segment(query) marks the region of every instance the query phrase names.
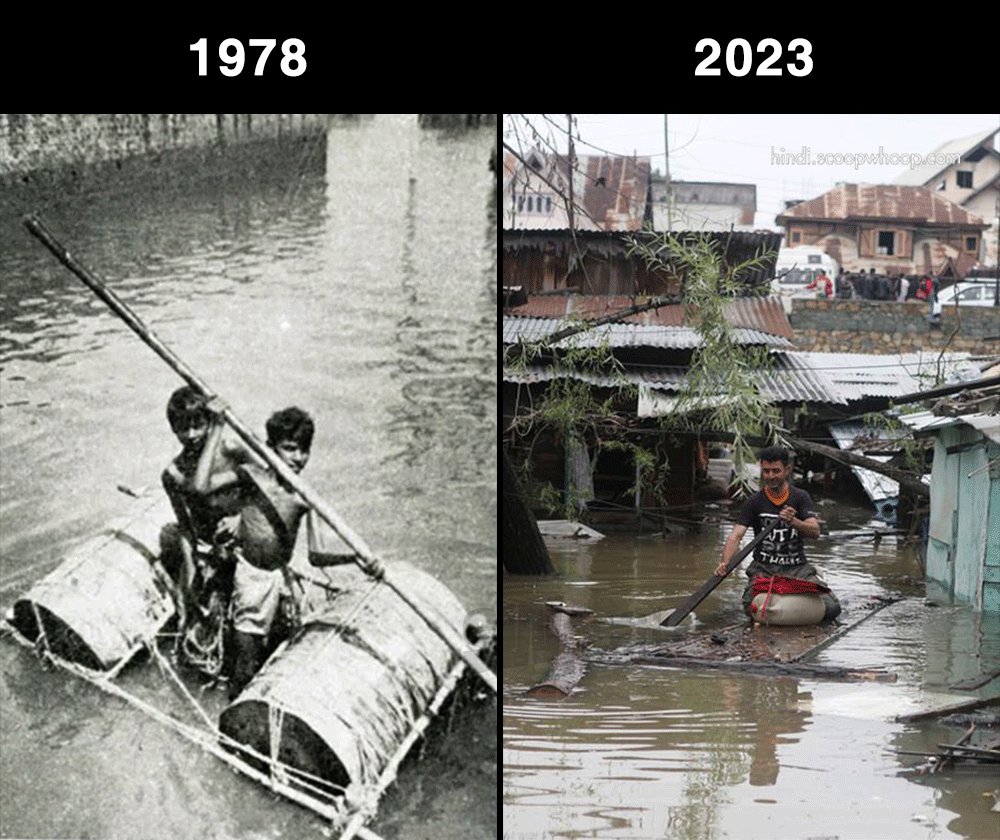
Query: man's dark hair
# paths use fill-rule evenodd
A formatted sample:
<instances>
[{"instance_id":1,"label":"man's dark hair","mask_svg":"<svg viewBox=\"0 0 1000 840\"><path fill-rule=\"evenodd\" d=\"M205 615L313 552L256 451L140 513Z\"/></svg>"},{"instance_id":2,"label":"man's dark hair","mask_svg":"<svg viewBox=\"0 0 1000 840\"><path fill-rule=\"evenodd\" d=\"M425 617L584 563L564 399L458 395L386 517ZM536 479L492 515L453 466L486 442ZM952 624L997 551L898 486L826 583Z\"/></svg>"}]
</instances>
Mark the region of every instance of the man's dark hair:
<instances>
[{"instance_id":1,"label":"man's dark hair","mask_svg":"<svg viewBox=\"0 0 1000 840\"><path fill-rule=\"evenodd\" d=\"M290 407L273 414L266 423L266 428L268 444L272 445L284 440L291 440L297 442L305 452L310 450L314 432L314 422L308 413L296 407Z\"/></svg>"},{"instance_id":2,"label":"man's dark hair","mask_svg":"<svg viewBox=\"0 0 1000 840\"><path fill-rule=\"evenodd\" d=\"M787 449L781 446L770 446L760 451L758 458L760 462L780 462L787 466L790 462L790 455Z\"/></svg>"}]
</instances>

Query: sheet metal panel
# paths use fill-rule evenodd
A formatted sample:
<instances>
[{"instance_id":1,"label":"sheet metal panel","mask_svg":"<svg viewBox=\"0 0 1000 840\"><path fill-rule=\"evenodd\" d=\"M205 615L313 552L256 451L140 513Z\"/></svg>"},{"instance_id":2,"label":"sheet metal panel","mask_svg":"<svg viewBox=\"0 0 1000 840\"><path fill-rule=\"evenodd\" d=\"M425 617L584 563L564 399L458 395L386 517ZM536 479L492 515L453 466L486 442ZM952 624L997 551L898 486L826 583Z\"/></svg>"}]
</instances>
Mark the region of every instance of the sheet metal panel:
<instances>
[{"instance_id":1,"label":"sheet metal panel","mask_svg":"<svg viewBox=\"0 0 1000 840\"><path fill-rule=\"evenodd\" d=\"M679 326L673 327L653 325L613 323L598 326L565 339L558 343L558 347L598 347L605 343L614 348L629 347L651 347L677 349L691 349L701 345L701 337L694 328ZM503 338L504 344L542 340L549 335L571 325L572 321L536 318L517 318L504 316L503 321ZM761 345L779 348L792 348L792 342L784 338L749 329L735 328L733 332L734 339L740 344Z\"/></svg>"}]
</instances>

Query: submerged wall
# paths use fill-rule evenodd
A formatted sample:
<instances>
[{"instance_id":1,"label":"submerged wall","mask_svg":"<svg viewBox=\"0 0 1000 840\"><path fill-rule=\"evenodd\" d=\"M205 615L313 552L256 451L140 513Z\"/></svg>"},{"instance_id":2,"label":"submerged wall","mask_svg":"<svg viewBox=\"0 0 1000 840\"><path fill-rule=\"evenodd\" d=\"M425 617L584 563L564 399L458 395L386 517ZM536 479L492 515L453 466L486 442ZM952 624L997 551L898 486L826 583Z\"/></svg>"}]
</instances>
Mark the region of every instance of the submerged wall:
<instances>
[{"instance_id":1,"label":"submerged wall","mask_svg":"<svg viewBox=\"0 0 1000 840\"><path fill-rule=\"evenodd\" d=\"M176 150L216 147L247 143L255 140L321 133L327 129L328 115L322 114L0 114L0 186L31 181L31 172L79 167Z\"/></svg>"},{"instance_id":2,"label":"submerged wall","mask_svg":"<svg viewBox=\"0 0 1000 840\"><path fill-rule=\"evenodd\" d=\"M796 335L795 342L798 349L823 352L889 353L947 349L954 352L995 353L1000 345L1000 309L987 306L943 306L938 327L932 327L929 321L929 305L918 301L896 302L891 301L794 299L789 319Z\"/></svg>"}]
</instances>

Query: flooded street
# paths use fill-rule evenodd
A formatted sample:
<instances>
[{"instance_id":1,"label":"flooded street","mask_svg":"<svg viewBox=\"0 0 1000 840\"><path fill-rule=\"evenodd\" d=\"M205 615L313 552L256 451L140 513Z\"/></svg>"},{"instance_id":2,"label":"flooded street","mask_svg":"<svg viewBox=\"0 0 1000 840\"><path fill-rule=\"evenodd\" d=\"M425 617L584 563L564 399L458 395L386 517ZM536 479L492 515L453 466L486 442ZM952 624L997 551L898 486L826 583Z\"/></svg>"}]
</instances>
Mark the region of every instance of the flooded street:
<instances>
[{"instance_id":1,"label":"flooded street","mask_svg":"<svg viewBox=\"0 0 1000 840\"><path fill-rule=\"evenodd\" d=\"M159 337L198 373L259 436L270 413L297 404L315 417L316 435L304 477L383 559L407 561L442 580L468 609L496 610L496 243L492 173L487 168L496 133L490 128L454 133L418 128L416 115L378 115L334 123L325 137L292 137L261 157L154 175L147 188L103 190L97 176L75 190L45 194L0 216L0 609L5 610L71 548L118 516L128 499L117 488L158 488L162 470L179 449L164 416L167 398L183 382L22 228L21 212L34 211L80 262L108 281ZM253 838L323 837L324 821L313 813L268 792L123 703L42 664L19 646L0 639L0 838ZM371 828L388 836L484 840L496 836L496 705L487 701L453 720L423 751L423 761L407 760Z\"/></svg>"},{"instance_id":2,"label":"flooded street","mask_svg":"<svg viewBox=\"0 0 1000 840\"><path fill-rule=\"evenodd\" d=\"M902 723L892 720L897 715L998 694L997 680L976 690L954 691L955 683L1000 669L1000 621L982 619L967 609L926 607L917 556L888 537L875 547L871 538L848 535L868 520L866 507L818 500L824 535L806 551L846 607L840 621L852 623L872 595L903 595L817 655L817 664L886 668L899 678L894 684L746 675L737 672L590 663L576 691L563 701L524 697L524 691L544 678L561 645L548 627L547 601L561 601L595 610L592 618L573 618L573 631L601 650L680 638L696 630L713 630L739 623L743 567L721 584L678 629L640 627L606 619L639 618L676 607L712 573L731 525L719 521L692 535L613 535L591 544L569 540L547 541L558 575L553 578L504 577L504 593L503 836L509 840L536 838L677 838L683 840L829 838L856 840L963 837L993 840L1000 835L1000 813L991 810L1000 780L993 774L952 771L920 776L905 771L924 762L902 752L927 752L958 739L967 726L940 722Z\"/></svg>"}]
</instances>

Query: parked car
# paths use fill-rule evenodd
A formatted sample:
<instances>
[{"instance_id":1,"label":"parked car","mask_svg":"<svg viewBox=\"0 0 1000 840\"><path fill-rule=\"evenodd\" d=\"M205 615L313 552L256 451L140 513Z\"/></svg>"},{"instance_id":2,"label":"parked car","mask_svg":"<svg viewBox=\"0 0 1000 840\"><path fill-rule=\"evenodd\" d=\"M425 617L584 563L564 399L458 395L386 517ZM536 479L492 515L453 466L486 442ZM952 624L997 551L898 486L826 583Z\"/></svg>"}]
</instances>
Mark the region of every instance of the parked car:
<instances>
[{"instance_id":1,"label":"parked car","mask_svg":"<svg viewBox=\"0 0 1000 840\"><path fill-rule=\"evenodd\" d=\"M775 270L775 277L772 283L772 293L786 297L795 297L800 296L815 297L815 290L807 289L808 285L814 282L820 271L824 271L831 280L835 280L839 270L838 264L820 248L815 246L799 246L792 248L781 248L776 261Z\"/></svg>"},{"instance_id":2,"label":"parked car","mask_svg":"<svg viewBox=\"0 0 1000 840\"><path fill-rule=\"evenodd\" d=\"M942 305L962 305L991 306L995 305L996 286L997 280L985 278L983 279L966 279L944 289L938 292L938 303Z\"/></svg>"}]
</instances>

